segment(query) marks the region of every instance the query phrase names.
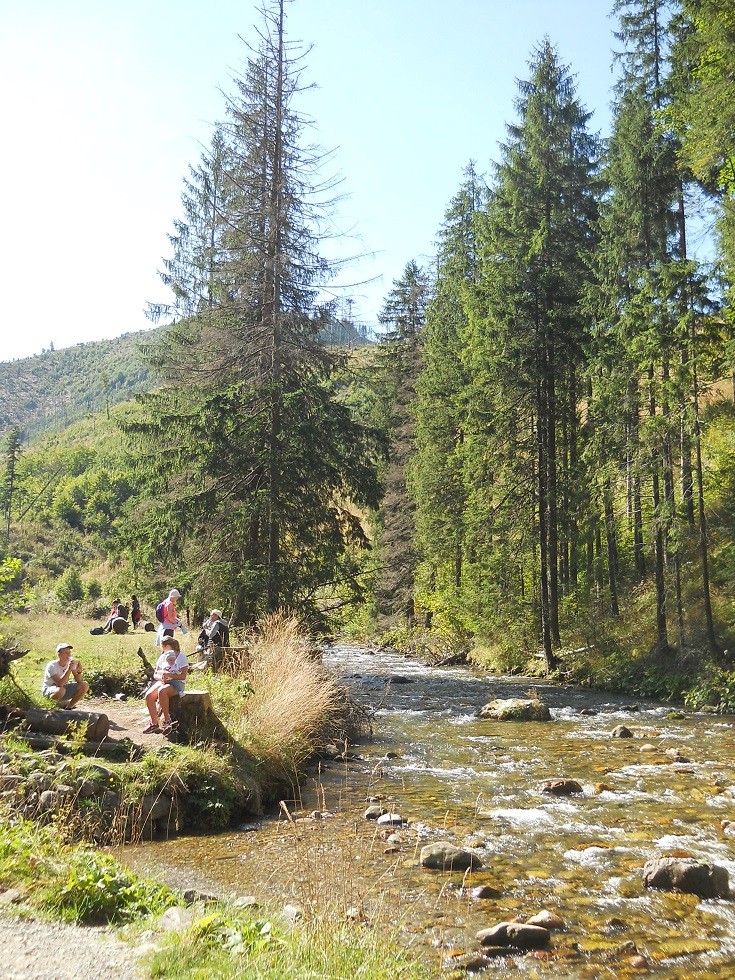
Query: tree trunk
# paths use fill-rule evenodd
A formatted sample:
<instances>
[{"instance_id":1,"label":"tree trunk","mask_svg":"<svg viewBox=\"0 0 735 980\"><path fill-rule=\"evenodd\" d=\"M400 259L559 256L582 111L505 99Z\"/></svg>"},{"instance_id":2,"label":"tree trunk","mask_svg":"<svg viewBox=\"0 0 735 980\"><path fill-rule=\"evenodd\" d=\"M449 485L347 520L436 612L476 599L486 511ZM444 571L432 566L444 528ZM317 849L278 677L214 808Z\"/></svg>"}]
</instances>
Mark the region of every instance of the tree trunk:
<instances>
[{"instance_id":1,"label":"tree trunk","mask_svg":"<svg viewBox=\"0 0 735 980\"><path fill-rule=\"evenodd\" d=\"M26 724L33 731L54 735L63 735L73 731L76 726L80 726L86 739L93 741L100 741L108 735L110 725L108 717L102 714L77 710L49 709L51 710L31 708L26 710L25 715Z\"/></svg>"}]
</instances>

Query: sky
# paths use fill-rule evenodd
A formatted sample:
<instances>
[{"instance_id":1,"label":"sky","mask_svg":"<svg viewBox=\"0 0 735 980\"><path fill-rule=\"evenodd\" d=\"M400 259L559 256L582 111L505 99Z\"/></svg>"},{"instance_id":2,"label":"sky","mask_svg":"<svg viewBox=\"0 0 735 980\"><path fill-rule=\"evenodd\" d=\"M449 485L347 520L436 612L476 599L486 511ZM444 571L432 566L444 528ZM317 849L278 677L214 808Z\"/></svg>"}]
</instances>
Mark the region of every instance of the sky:
<instances>
[{"instance_id":1,"label":"sky","mask_svg":"<svg viewBox=\"0 0 735 980\"><path fill-rule=\"evenodd\" d=\"M248 55L245 41L256 41L257 4L243 0L0 0L0 133L0 361L149 328L146 304L169 299L157 273L170 251L168 234L181 211L182 182L209 142L213 124L224 117L225 96ZM410 259L427 266L432 260L438 229L470 159L480 173L489 173L514 112L518 79L525 79L534 50L547 35L576 77L580 101L594 115L589 127L605 136L609 130L614 22L608 14L613 0L295 0L287 6L288 38L310 45L304 78L315 85L296 106L315 120L308 138L332 153L327 173L341 180L333 221L334 235L323 249L329 257L361 256L335 279L336 294L352 301L352 316L374 328L383 300Z\"/></svg>"}]
</instances>

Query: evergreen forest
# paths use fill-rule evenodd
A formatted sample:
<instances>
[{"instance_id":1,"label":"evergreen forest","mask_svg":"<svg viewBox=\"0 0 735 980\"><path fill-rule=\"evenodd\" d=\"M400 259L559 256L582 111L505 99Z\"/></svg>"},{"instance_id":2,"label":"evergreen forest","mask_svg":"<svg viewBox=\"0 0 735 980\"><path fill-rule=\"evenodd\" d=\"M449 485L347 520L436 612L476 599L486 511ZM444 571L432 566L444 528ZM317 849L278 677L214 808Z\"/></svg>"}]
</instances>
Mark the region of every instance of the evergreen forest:
<instances>
[{"instance_id":1,"label":"evergreen forest","mask_svg":"<svg viewBox=\"0 0 735 980\"><path fill-rule=\"evenodd\" d=\"M486 171L470 160L437 224L436 256L424 266L411 256L383 300L378 337L368 337L328 291L335 265L323 256L331 188L298 107L309 59L290 38L283 0L268 0L258 34L200 159L189 169L162 274L172 302L149 310L157 330L2 365L4 447L2 489L5 602L78 614L100 614L114 594L137 592L150 607L175 583L195 619L216 599L236 627L280 608L295 611L310 627L443 654L470 655L499 671L527 673L722 706L735 707L735 249L735 170L729 148L735 129L735 2L719 0L613 0L613 115L610 136L601 139L552 38L541 38L522 68L503 143ZM692 240L707 239L706 261L693 257Z\"/></svg>"}]
</instances>

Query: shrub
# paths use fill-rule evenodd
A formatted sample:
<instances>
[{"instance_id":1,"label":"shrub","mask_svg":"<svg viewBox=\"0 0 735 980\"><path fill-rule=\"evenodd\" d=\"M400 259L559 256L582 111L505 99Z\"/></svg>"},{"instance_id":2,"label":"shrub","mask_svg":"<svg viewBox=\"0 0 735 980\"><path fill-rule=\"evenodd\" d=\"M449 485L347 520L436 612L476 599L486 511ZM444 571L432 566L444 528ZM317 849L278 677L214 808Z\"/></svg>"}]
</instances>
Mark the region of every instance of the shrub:
<instances>
[{"instance_id":1,"label":"shrub","mask_svg":"<svg viewBox=\"0 0 735 980\"><path fill-rule=\"evenodd\" d=\"M57 580L55 591L59 602L65 607L71 603L83 599L84 592L80 574L76 568L70 567L65 570Z\"/></svg>"},{"instance_id":2,"label":"shrub","mask_svg":"<svg viewBox=\"0 0 735 980\"><path fill-rule=\"evenodd\" d=\"M83 596L84 600L88 602L96 600L100 598L102 594L102 588L100 582L96 579L91 579L85 583Z\"/></svg>"}]
</instances>

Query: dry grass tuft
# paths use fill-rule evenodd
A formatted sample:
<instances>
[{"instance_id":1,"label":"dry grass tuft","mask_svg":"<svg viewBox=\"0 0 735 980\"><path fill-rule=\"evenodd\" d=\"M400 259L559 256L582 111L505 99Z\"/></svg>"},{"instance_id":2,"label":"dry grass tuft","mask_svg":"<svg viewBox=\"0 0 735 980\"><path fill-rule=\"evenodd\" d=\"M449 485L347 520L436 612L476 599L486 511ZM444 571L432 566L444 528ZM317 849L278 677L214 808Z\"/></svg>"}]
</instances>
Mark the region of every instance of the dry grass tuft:
<instances>
[{"instance_id":1,"label":"dry grass tuft","mask_svg":"<svg viewBox=\"0 0 735 980\"><path fill-rule=\"evenodd\" d=\"M249 676L252 692L245 703L243 725L248 740L257 745L260 751L274 762L277 755L287 767L299 764L323 742L331 728L334 717L339 714L344 698L344 692L300 634L297 620L275 613L260 622L260 635L253 644L250 657Z\"/></svg>"}]
</instances>

